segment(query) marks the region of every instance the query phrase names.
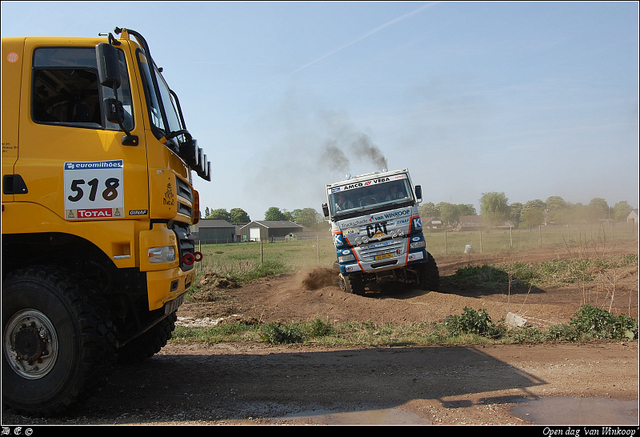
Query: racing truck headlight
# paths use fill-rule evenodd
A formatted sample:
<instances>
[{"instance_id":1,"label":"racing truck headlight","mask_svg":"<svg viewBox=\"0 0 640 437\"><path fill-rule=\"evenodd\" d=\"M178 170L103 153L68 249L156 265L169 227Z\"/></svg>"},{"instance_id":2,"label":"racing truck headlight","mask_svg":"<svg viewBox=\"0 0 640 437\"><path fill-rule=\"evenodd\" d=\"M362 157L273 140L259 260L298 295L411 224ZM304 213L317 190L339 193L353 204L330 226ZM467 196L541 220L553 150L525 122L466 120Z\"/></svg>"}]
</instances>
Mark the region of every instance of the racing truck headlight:
<instances>
[{"instance_id":1,"label":"racing truck headlight","mask_svg":"<svg viewBox=\"0 0 640 437\"><path fill-rule=\"evenodd\" d=\"M176 260L175 254L175 250L173 246L164 246L162 247L153 247L148 250L148 258L150 263L157 263L172 262Z\"/></svg>"},{"instance_id":2,"label":"racing truck headlight","mask_svg":"<svg viewBox=\"0 0 640 437\"><path fill-rule=\"evenodd\" d=\"M355 256L353 254L349 254L347 255L339 256L338 259L340 263L344 262L353 261L355 260Z\"/></svg>"},{"instance_id":3,"label":"racing truck headlight","mask_svg":"<svg viewBox=\"0 0 640 437\"><path fill-rule=\"evenodd\" d=\"M413 249L423 248L426 247L426 242L423 240L419 241L410 243L410 248Z\"/></svg>"}]
</instances>

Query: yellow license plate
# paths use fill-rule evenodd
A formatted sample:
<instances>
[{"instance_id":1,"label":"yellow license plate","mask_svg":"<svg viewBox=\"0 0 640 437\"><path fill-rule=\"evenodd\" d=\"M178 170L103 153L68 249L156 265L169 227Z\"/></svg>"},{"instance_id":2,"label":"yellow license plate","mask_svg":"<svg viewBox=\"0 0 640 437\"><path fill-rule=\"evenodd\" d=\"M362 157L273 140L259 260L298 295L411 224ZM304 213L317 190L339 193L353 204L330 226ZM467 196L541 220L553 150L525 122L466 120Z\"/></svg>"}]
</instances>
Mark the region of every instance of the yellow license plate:
<instances>
[{"instance_id":1,"label":"yellow license plate","mask_svg":"<svg viewBox=\"0 0 640 437\"><path fill-rule=\"evenodd\" d=\"M386 253L388 254L379 255L374 257L375 260L379 260L393 257L393 253Z\"/></svg>"}]
</instances>

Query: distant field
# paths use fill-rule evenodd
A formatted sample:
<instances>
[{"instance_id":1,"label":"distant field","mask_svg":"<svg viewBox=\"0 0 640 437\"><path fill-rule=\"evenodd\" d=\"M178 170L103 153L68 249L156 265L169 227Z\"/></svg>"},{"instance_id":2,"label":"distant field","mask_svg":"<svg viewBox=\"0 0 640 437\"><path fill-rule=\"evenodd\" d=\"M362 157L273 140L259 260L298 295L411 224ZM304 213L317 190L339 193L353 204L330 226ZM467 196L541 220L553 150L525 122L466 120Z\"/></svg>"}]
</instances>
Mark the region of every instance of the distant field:
<instances>
[{"instance_id":1,"label":"distant field","mask_svg":"<svg viewBox=\"0 0 640 437\"><path fill-rule=\"evenodd\" d=\"M638 226L631 224L585 224L583 225L541 226L535 229L510 229L451 232L433 231L425 230L428 251L434 254L458 254L465 253L466 246L471 245L474 253L492 253L508 251L522 251L538 247L549 246L568 246L600 244L615 240L638 240Z\"/></svg>"},{"instance_id":2,"label":"distant field","mask_svg":"<svg viewBox=\"0 0 640 437\"><path fill-rule=\"evenodd\" d=\"M474 253L492 253L508 251L522 251L538 247L549 246L569 247L591 245L603 245L614 240L638 241L638 225L626 224L606 225L595 225L548 226L537 229L490 230L476 231L448 232L424 230L427 243L427 250L435 256L447 254L464 254L467 245L472 246ZM285 271L294 271L302 268L323 267L331 267L336 258L331 237L327 237L288 241L211 244L198 246L205 256L203 262L199 265L199 269L228 275L241 279L261 266L272 267L276 272Z\"/></svg>"}]
</instances>

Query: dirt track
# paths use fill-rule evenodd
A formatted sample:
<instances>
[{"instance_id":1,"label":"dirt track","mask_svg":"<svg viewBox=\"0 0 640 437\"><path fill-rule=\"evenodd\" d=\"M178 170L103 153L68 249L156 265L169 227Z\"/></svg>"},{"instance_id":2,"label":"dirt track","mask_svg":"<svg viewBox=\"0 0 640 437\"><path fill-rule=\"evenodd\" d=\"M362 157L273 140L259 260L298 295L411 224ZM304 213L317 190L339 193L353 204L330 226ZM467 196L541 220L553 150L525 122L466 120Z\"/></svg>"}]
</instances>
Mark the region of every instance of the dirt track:
<instances>
[{"instance_id":1,"label":"dirt track","mask_svg":"<svg viewBox=\"0 0 640 437\"><path fill-rule=\"evenodd\" d=\"M296 346L268 346L264 344L169 345L143 365L118 369L102 393L88 402L75 416L64 419L24 419L5 411L2 424L28 423L95 424L276 424L287 423L330 424L577 424L638 424L638 341L616 343L461 347L401 347L354 349L336 349ZM456 289L447 286L446 278L464 265L523 260L538 262L568 255L565 249L545 250L514 254L436 257L445 284L440 292L382 290L361 297L341 292L323 269L262 279L238 288L226 289L224 301L183 305L178 313L181 323L211 320L301 321L319 317L339 321L367 321L398 324L425 321L440 321L448 316L461 313L464 307L485 308L494 321L512 311L526 318L534 327L566 323L584 301L608 308L614 288L613 311L638 317L638 267L616 271L614 287L607 278L591 283L545 289L499 290ZM609 246L603 255L637 253L637 244ZM559 401L544 413L534 407L542 401Z\"/></svg>"}]
</instances>

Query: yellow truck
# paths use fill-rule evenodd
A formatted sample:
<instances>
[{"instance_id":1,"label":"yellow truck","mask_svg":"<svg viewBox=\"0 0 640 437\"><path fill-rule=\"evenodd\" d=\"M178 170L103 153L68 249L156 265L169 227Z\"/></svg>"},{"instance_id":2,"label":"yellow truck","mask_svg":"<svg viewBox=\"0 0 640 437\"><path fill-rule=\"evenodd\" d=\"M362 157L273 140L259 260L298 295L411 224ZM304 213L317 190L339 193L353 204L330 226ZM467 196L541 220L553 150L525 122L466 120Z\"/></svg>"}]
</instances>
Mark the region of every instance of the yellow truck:
<instances>
[{"instance_id":1,"label":"yellow truck","mask_svg":"<svg viewBox=\"0 0 640 437\"><path fill-rule=\"evenodd\" d=\"M190 228L200 217L198 192L193 188L192 174L210 182L210 162L186 127L177 94L167 84L153 58L145 39L135 30L119 28L94 38L65 37L2 37L2 324L3 346L2 385L3 405L24 414L43 415L65 413L96 391L105 382L108 371L117 361L141 361L160 351L174 331L177 310L194 279L195 265L203 256L196 250Z\"/></svg>"}]
</instances>

